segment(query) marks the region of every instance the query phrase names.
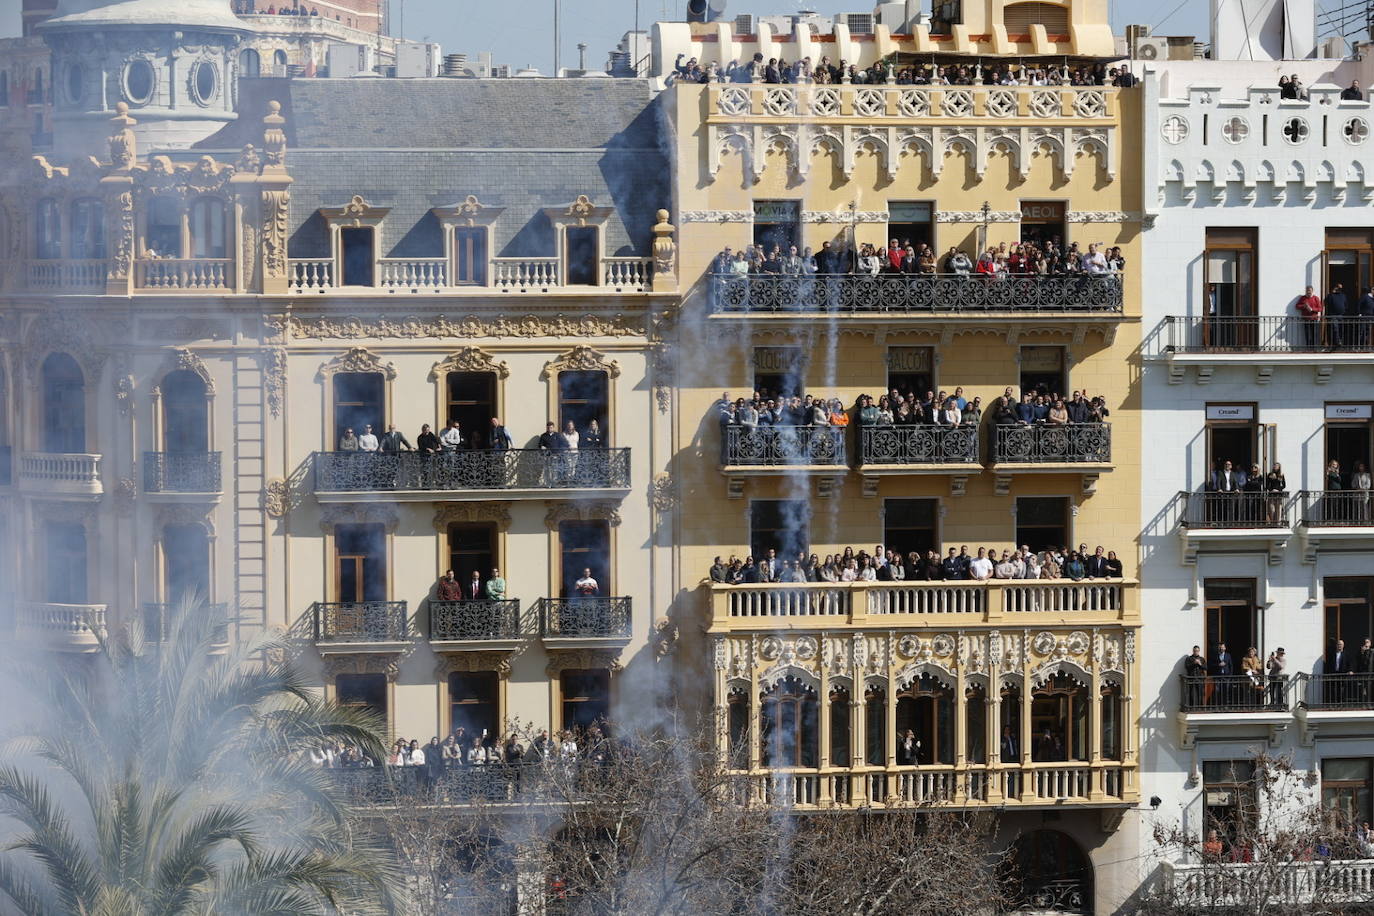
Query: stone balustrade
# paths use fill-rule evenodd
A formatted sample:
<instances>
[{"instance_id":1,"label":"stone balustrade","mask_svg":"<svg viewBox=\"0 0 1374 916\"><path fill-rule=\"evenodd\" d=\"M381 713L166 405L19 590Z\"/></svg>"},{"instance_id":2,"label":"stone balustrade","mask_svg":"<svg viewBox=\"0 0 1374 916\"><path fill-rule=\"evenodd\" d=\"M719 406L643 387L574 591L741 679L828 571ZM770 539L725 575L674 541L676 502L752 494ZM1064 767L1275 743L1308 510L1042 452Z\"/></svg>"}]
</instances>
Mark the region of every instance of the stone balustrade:
<instances>
[{"instance_id":1,"label":"stone balustrade","mask_svg":"<svg viewBox=\"0 0 1374 916\"><path fill-rule=\"evenodd\" d=\"M230 259L202 259L140 259L135 262L135 288L144 291L181 291L230 290L234 285L234 261Z\"/></svg>"},{"instance_id":2,"label":"stone balustrade","mask_svg":"<svg viewBox=\"0 0 1374 916\"><path fill-rule=\"evenodd\" d=\"M17 632L19 636L40 639L58 648L77 651L94 651L106 631L106 605L44 602L26 602L17 607Z\"/></svg>"},{"instance_id":3,"label":"stone balustrade","mask_svg":"<svg viewBox=\"0 0 1374 916\"><path fill-rule=\"evenodd\" d=\"M19 469L19 485L22 490L57 495L94 497L103 494L100 454L28 452L21 455Z\"/></svg>"},{"instance_id":4,"label":"stone balustrade","mask_svg":"<svg viewBox=\"0 0 1374 916\"><path fill-rule=\"evenodd\" d=\"M1113 116L1115 90L1111 87L953 86L874 84L832 85L711 84L709 109L714 117L732 119L745 117L780 118L927 120L932 119L1046 120L1059 119L1101 120Z\"/></svg>"}]
</instances>

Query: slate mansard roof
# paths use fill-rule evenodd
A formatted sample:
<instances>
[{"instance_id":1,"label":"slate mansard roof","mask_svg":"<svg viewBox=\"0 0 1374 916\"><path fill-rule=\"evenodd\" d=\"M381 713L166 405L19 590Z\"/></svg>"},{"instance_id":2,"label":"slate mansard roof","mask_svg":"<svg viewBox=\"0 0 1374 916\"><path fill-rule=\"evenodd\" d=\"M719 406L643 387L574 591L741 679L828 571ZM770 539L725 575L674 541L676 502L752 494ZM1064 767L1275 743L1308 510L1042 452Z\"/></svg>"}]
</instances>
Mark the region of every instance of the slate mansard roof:
<instances>
[{"instance_id":1,"label":"slate mansard roof","mask_svg":"<svg viewBox=\"0 0 1374 916\"><path fill-rule=\"evenodd\" d=\"M473 194L486 206L505 208L492 229L492 256L548 256L554 253L553 230L542 209L567 205L584 193L597 205L615 207L606 227L605 252L609 255L648 255L656 209L670 206L669 166L656 103L647 81L634 79L504 80L354 78L350 79L251 79L239 81L238 120L197 146L199 151L239 150L245 144L261 145L261 116L270 100L280 101L287 122L288 168L292 176L290 256L306 258L328 256L329 240L318 209L345 205L356 193L375 206L390 207L379 241L379 257L437 257L444 251L439 226L429 209L456 205Z\"/></svg>"}]
</instances>

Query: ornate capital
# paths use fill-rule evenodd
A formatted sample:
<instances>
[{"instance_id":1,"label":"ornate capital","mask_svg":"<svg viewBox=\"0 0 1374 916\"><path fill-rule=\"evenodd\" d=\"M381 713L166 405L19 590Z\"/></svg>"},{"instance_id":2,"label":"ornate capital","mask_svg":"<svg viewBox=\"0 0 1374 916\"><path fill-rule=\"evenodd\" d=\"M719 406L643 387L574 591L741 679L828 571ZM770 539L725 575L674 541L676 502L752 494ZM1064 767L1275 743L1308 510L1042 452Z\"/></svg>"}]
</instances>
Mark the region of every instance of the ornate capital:
<instances>
[{"instance_id":1,"label":"ornate capital","mask_svg":"<svg viewBox=\"0 0 1374 916\"><path fill-rule=\"evenodd\" d=\"M32 503L35 520L87 525L97 517L98 503L94 501L37 500Z\"/></svg>"},{"instance_id":2,"label":"ornate capital","mask_svg":"<svg viewBox=\"0 0 1374 916\"><path fill-rule=\"evenodd\" d=\"M620 649L549 649L549 659L545 671L547 677L554 678L559 677L564 670L590 670L605 669L614 674L624 670L619 660Z\"/></svg>"},{"instance_id":3,"label":"ornate capital","mask_svg":"<svg viewBox=\"0 0 1374 916\"><path fill-rule=\"evenodd\" d=\"M509 511L511 503L507 501L490 502L437 503L433 524L437 532L445 532L451 523L478 523L491 522L496 523L500 531L505 532L509 530L512 519Z\"/></svg>"},{"instance_id":4,"label":"ornate capital","mask_svg":"<svg viewBox=\"0 0 1374 916\"><path fill-rule=\"evenodd\" d=\"M671 511L676 505L677 497L675 484L671 476L664 471L654 475L651 484L651 504L656 511L661 513Z\"/></svg>"},{"instance_id":5,"label":"ornate capital","mask_svg":"<svg viewBox=\"0 0 1374 916\"><path fill-rule=\"evenodd\" d=\"M394 364L381 362L381 358L364 347L354 347L322 366L317 374L319 379L339 373L382 373L387 380L394 380L396 376Z\"/></svg>"},{"instance_id":6,"label":"ornate capital","mask_svg":"<svg viewBox=\"0 0 1374 916\"><path fill-rule=\"evenodd\" d=\"M450 372L493 372L501 379L506 379L509 375L509 368L505 362L496 362L492 355L477 347L464 347L435 365L431 371L429 379L436 382Z\"/></svg>"},{"instance_id":7,"label":"ornate capital","mask_svg":"<svg viewBox=\"0 0 1374 916\"><path fill-rule=\"evenodd\" d=\"M331 681L341 674L384 674L389 683L395 683L399 673L399 654L391 653L362 653L353 655L329 655L324 658L323 667L326 678Z\"/></svg>"},{"instance_id":8,"label":"ornate capital","mask_svg":"<svg viewBox=\"0 0 1374 916\"><path fill-rule=\"evenodd\" d=\"M617 504L609 501L587 501L557 502L549 501L545 521L546 527L551 531L556 530L562 521L591 521L596 520L608 522L611 527L618 527L621 522Z\"/></svg>"},{"instance_id":9,"label":"ornate capital","mask_svg":"<svg viewBox=\"0 0 1374 916\"><path fill-rule=\"evenodd\" d=\"M584 346L576 346L545 365L540 377L542 381L547 381L561 371L605 371L610 379L617 378L621 372L617 363L592 347Z\"/></svg>"},{"instance_id":10,"label":"ornate capital","mask_svg":"<svg viewBox=\"0 0 1374 916\"><path fill-rule=\"evenodd\" d=\"M342 524L382 524L388 534L394 533L399 521L399 509L395 504L379 503L346 503L342 504L328 504L322 507L320 522L321 530L327 534L332 534L336 526Z\"/></svg>"}]
</instances>

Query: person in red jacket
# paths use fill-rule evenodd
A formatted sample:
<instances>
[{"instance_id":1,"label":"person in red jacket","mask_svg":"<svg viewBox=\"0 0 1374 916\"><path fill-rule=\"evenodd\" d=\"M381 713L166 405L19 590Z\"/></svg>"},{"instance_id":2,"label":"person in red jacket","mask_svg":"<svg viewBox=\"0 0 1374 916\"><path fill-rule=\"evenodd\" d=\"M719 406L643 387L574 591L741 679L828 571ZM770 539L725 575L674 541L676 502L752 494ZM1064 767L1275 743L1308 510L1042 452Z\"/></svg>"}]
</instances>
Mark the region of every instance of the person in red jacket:
<instances>
[{"instance_id":1,"label":"person in red jacket","mask_svg":"<svg viewBox=\"0 0 1374 916\"><path fill-rule=\"evenodd\" d=\"M1295 307L1302 319L1307 348L1314 350L1321 349L1321 327L1323 307L1321 299L1314 294L1313 287L1309 285L1305 289L1305 293L1296 300Z\"/></svg>"}]
</instances>

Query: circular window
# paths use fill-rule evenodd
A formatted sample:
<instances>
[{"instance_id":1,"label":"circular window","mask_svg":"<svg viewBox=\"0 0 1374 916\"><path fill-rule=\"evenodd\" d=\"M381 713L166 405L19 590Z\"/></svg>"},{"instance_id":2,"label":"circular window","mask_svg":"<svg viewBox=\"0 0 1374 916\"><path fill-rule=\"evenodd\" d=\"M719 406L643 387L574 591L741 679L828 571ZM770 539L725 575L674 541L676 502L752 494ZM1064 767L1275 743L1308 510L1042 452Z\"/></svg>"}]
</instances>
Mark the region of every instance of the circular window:
<instances>
[{"instance_id":1,"label":"circular window","mask_svg":"<svg viewBox=\"0 0 1374 916\"><path fill-rule=\"evenodd\" d=\"M73 102L79 102L83 96L85 79L83 67L79 64L72 64L66 70L66 90L69 100Z\"/></svg>"},{"instance_id":2,"label":"circular window","mask_svg":"<svg viewBox=\"0 0 1374 916\"><path fill-rule=\"evenodd\" d=\"M191 86L193 95L196 102L202 105L208 105L214 98L218 85L218 73L213 63L209 61L201 61L195 64L191 72Z\"/></svg>"},{"instance_id":3,"label":"circular window","mask_svg":"<svg viewBox=\"0 0 1374 916\"><path fill-rule=\"evenodd\" d=\"M1363 118L1355 117L1347 121L1343 128L1343 134L1346 140L1353 144L1363 143L1369 137L1370 129L1368 124Z\"/></svg>"},{"instance_id":4,"label":"circular window","mask_svg":"<svg viewBox=\"0 0 1374 916\"><path fill-rule=\"evenodd\" d=\"M1292 117L1283 125L1282 134L1286 142L1292 145L1303 143L1309 137L1310 129L1306 121L1299 117Z\"/></svg>"},{"instance_id":5,"label":"circular window","mask_svg":"<svg viewBox=\"0 0 1374 916\"><path fill-rule=\"evenodd\" d=\"M1177 115L1172 115L1163 121L1161 128L1161 132L1165 140L1172 144L1178 144L1187 138L1189 131L1188 122L1183 118Z\"/></svg>"},{"instance_id":6,"label":"circular window","mask_svg":"<svg viewBox=\"0 0 1374 916\"><path fill-rule=\"evenodd\" d=\"M1237 144L1243 141L1248 136L1249 130L1248 124L1245 119L1237 116L1227 120L1222 124L1221 131L1225 140L1230 143Z\"/></svg>"},{"instance_id":7,"label":"circular window","mask_svg":"<svg viewBox=\"0 0 1374 916\"><path fill-rule=\"evenodd\" d=\"M125 68L123 83L124 94L127 101L134 105L143 105L151 101L155 85L155 73L152 65L147 59L137 59L128 63Z\"/></svg>"}]
</instances>

